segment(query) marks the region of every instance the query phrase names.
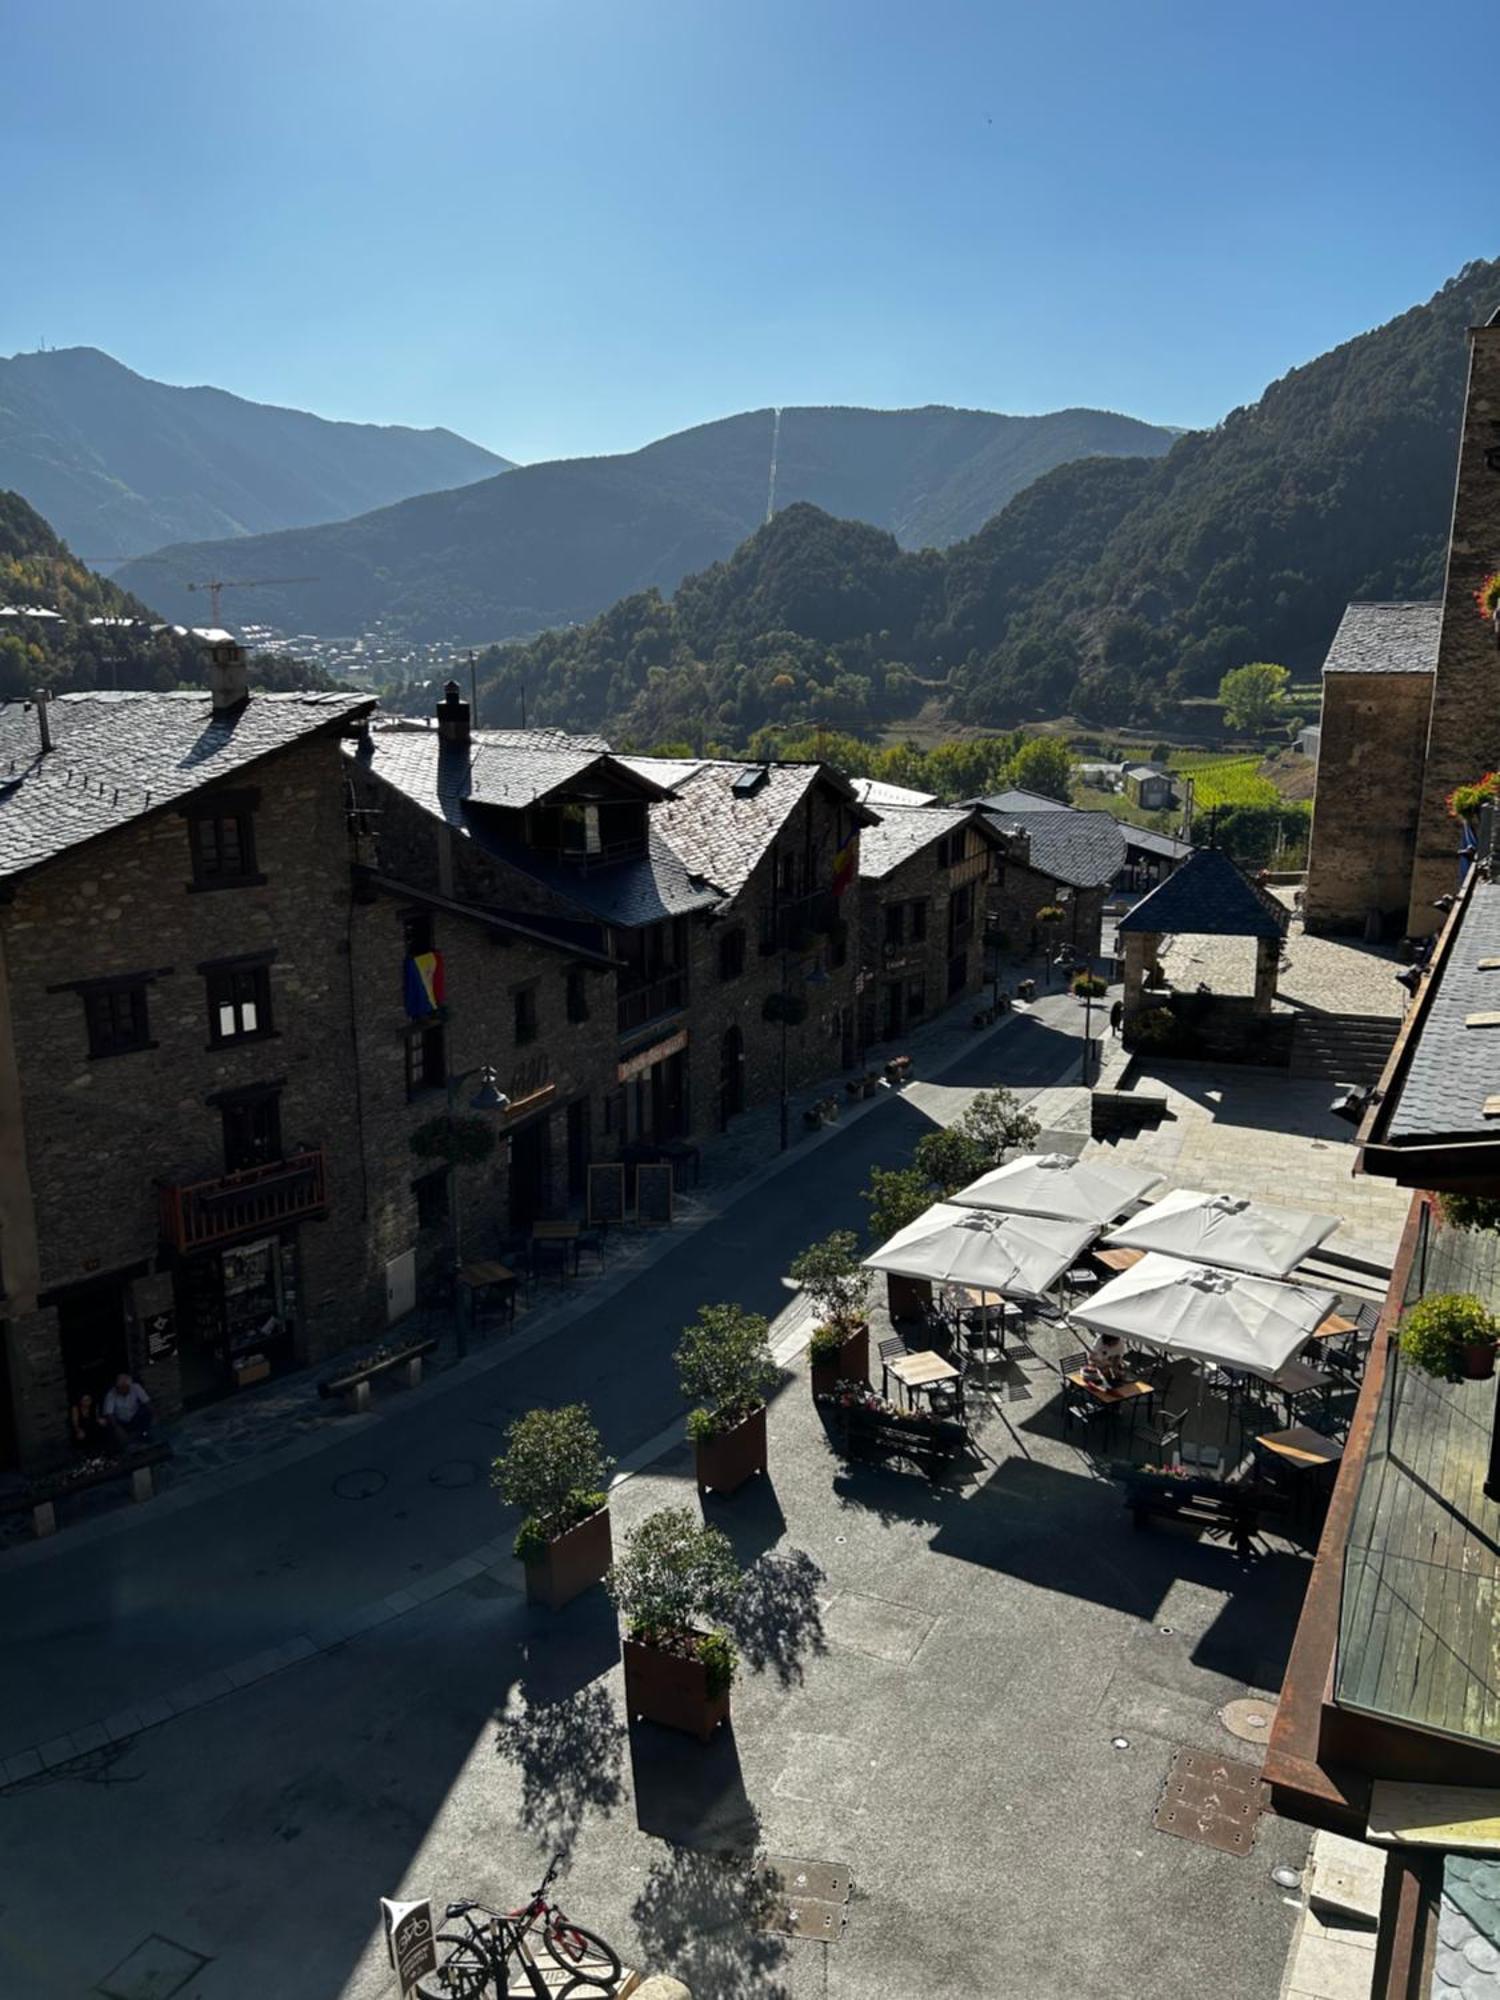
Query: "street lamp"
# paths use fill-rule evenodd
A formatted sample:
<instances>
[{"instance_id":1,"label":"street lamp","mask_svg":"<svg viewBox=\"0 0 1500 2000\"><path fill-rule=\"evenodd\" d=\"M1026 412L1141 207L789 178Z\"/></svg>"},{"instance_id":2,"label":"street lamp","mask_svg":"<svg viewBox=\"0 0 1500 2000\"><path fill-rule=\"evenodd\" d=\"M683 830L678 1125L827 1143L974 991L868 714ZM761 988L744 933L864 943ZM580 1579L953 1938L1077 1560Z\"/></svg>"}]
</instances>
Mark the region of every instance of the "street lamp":
<instances>
[{"instance_id":1,"label":"street lamp","mask_svg":"<svg viewBox=\"0 0 1500 2000\"><path fill-rule=\"evenodd\" d=\"M455 1111L458 1089L472 1077L479 1077L479 1086L468 1100L470 1110L481 1113L503 1113L510 1108L510 1099L499 1087L494 1066L482 1064L473 1069L452 1074L446 1079L447 1106L450 1119ZM449 1164L449 1196L452 1231L453 1303L457 1356L462 1359L467 1351L467 1328L462 1302L461 1283L462 1259L459 1181L456 1161Z\"/></svg>"}]
</instances>

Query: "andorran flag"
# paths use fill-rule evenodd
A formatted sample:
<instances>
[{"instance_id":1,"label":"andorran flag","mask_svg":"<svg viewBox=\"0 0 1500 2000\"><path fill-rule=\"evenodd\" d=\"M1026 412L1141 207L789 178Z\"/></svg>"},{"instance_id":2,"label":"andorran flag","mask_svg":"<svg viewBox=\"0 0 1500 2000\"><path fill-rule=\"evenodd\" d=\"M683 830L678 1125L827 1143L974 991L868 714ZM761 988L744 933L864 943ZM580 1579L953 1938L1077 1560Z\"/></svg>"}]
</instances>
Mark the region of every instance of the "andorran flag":
<instances>
[{"instance_id":1,"label":"andorran flag","mask_svg":"<svg viewBox=\"0 0 1500 2000\"><path fill-rule=\"evenodd\" d=\"M853 830L835 854L832 883L835 898L841 897L855 880L858 846L858 831Z\"/></svg>"},{"instance_id":2,"label":"andorran flag","mask_svg":"<svg viewBox=\"0 0 1500 2000\"><path fill-rule=\"evenodd\" d=\"M408 1018L417 1019L433 1014L443 1005L445 996L444 969L442 955L434 951L409 956L405 959L403 974L403 995Z\"/></svg>"}]
</instances>

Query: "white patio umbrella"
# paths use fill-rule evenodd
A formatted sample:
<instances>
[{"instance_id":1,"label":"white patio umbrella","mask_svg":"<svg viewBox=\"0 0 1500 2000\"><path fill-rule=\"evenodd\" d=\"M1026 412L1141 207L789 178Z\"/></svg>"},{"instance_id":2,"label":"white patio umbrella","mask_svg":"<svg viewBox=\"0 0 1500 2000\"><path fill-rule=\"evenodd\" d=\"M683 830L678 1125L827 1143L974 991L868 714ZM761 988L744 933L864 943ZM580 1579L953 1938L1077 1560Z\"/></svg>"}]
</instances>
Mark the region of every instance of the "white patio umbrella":
<instances>
[{"instance_id":1,"label":"white patio umbrella","mask_svg":"<svg viewBox=\"0 0 1500 2000\"><path fill-rule=\"evenodd\" d=\"M1280 1207L1229 1194L1178 1189L1169 1192L1107 1236L1109 1246L1159 1252L1168 1256L1269 1278L1283 1278L1338 1227L1339 1217Z\"/></svg>"},{"instance_id":2,"label":"white patio umbrella","mask_svg":"<svg viewBox=\"0 0 1500 2000\"><path fill-rule=\"evenodd\" d=\"M1022 1156L980 1177L950 1198L954 1204L978 1209L1086 1222L1101 1226L1115 1219L1164 1180L1164 1174L1097 1161L1085 1161L1061 1153Z\"/></svg>"},{"instance_id":3,"label":"white patio umbrella","mask_svg":"<svg viewBox=\"0 0 1500 2000\"><path fill-rule=\"evenodd\" d=\"M901 1230L864 1261L867 1268L939 1284L953 1284L1002 1295L1042 1296L1076 1261L1096 1233L1094 1225L1050 1219L986 1213L941 1202Z\"/></svg>"},{"instance_id":4,"label":"white patio umbrella","mask_svg":"<svg viewBox=\"0 0 1500 2000\"><path fill-rule=\"evenodd\" d=\"M1162 1254L1150 1254L1071 1310L1070 1319L1099 1333L1116 1334L1133 1345L1152 1347L1199 1362L1275 1377L1338 1303L1334 1292L1185 1262Z\"/></svg>"}]
</instances>

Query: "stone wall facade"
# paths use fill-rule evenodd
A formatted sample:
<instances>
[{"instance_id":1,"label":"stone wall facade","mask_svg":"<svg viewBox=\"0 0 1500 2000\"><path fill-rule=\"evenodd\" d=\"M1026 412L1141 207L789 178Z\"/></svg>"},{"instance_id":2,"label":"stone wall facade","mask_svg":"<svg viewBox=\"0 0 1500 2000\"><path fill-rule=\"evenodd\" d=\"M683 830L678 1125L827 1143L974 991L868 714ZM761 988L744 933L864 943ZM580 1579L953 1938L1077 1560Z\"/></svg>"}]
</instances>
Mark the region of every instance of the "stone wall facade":
<instances>
[{"instance_id":1,"label":"stone wall facade","mask_svg":"<svg viewBox=\"0 0 1500 2000\"><path fill-rule=\"evenodd\" d=\"M1459 454L1453 521L1444 591L1442 625L1427 741L1426 763L1407 918L1408 934L1422 937L1436 931L1441 920L1432 900L1456 888L1458 830L1447 814L1446 799L1455 787L1500 766L1500 705L1494 693L1500 667L1495 630L1477 611L1473 596L1486 576L1500 567L1500 323L1471 330L1470 372Z\"/></svg>"},{"instance_id":2,"label":"stone wall facade","mask_svg":"<svg viewBox=\"0 0 1500 2000\"><path fill-rule=\"evenodd\" d=\"M988 887L988 926L1003 951L1030 957L1048 945L1070 947L1078 957L1092 960L1100 954L1104 905L1109 892L1107 885L1080 889L1061 883L1030 865L1027 836L1005 835L993 862ZM1038 910L1051 906L1062 906L1065 918L1049 932L1037 922Z\"/></svg>"},{"instance_id":3,"label":"stone wall facade","mask_svg":"<svg viewBox=\"0 0 1500 2000\"><path fill-rule=\"evenodd\" d=\"M65 1450L68 1403L84 1387L101 1395L116 1367L134 1368L164 1415L206 1388L216 1365L203 1345L212 1303L227 1280L216 1248L177 1249L164 1222L163 1190L219 1181L226 1173L226 1119L253 1101L274 1097L284 1150L319 1159L327 1208L311 1213L312 1177L294 1188L289 1213L266 1223L259 1268L235 1267L236 1301L253 1308L257 1281L275 1291L275 1349L287 1364L314 1360L359 1336L367 1304L358 1228L360 1159L353 1046L347 838L338 742L324 734L251 765L229 789L252 800L259 881L195 893L185 814L166 809L72 851L20 880L0 911L9 1031L0 1073L8 1139L0 1159L0 1208L13 1455L34 1466ZM81 983L143 975L148 1043L123 1053L92 1056ZM271 1009L254 1034L216 1046L206 967L249 958L262 968Z\"/></svg>"},{"instance_id":4,"label":"stone wall facade","mask_svg":"<svg viewBox=\"0 0 1500 2000\"><path fill-rule=\"evenodd\" d=\"M993 845L974 825L966 829L963 853L950 863L940 860L937 839L875 881L862 880L859 894L861 987L858 1014L859 1055L882 1043L894 1047L911 1027L982 991L985 975L984 933Z\"/></svg>"},{"instance_id":5,"label":"stone wall facade","mask_svg":"<svg viewBox=\"0 0 1500 2000\"><path fill-rule=\"evenodd\" d=\"M1363 935L1372 925L1384 936L1400 936L1406 929L1424 781L1424 764L1433 686L1432 676L1418 673L1329 672L1324 676L1320 744L1305 893L1305 928L1314 933Z\"/></svg>"}]
</instances>

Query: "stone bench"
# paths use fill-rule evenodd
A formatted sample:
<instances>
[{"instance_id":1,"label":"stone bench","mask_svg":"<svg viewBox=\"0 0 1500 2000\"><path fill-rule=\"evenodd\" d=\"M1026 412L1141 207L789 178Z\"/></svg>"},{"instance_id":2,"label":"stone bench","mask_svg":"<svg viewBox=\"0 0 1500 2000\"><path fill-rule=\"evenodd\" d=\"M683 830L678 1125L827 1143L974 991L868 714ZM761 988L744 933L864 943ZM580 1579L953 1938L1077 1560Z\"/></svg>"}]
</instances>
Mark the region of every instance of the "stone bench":
<instances>
[{"instance_id":1,"label":"stone bench","mask_svg":"<svg viewBox=\"0 0 1500 2000\"><path fill-rule=\"evenodd\" d=\"M398 1370L403 1371L408 1387L417 1387L422 1379L424 1358L437 1350L437 1340L430 1339L402 1349L397 1353L341 1370L338 1374L321 1380L317 1386L320 1399L345 1394L352 1396L355 1413L366 1413L371 1405L371 1383L378 1377Z\"/></svg>"},{"instance_id":2,"label":"stone bench","mask_svg":"<svg viewBox=\"0 0 1500 2000\"><path fill-rule=\"evenodd\" d=\"M0 1514L31 1513L34 1533L39 1539L55 1534L57 1527L57 1503L75 1493L130 1478L132 1499L141 1503L155 1496L154 1467L172 1458L171 1448L163 1443L126 1452L86 1470L76 1469L29 1482L25 1490L0 1502Z\"/></svg>"},{"instance_id":3,"label":"stone bench","mask_svg":"<svg viewBox=\"0 0 1500 2000\"><path fill-rule=\"evenodd\" d=\"M1108 1137L1123 1131L1132 1131L1147 1120L1158 1122L1168 1114L1168 1101L1165 1095L1127 1090L1095 1089L1090 1096L1091 1137L1097 1138Z\"/></svg>"}]
</instances>

